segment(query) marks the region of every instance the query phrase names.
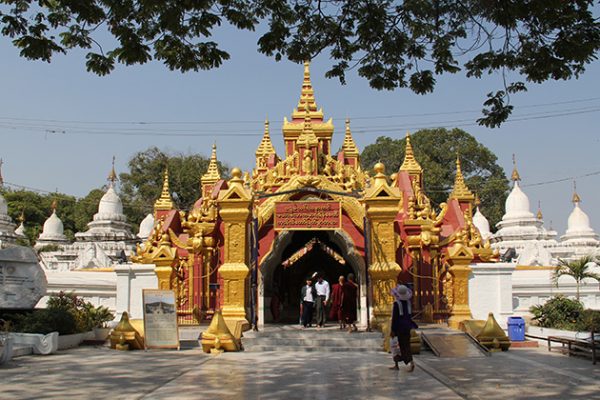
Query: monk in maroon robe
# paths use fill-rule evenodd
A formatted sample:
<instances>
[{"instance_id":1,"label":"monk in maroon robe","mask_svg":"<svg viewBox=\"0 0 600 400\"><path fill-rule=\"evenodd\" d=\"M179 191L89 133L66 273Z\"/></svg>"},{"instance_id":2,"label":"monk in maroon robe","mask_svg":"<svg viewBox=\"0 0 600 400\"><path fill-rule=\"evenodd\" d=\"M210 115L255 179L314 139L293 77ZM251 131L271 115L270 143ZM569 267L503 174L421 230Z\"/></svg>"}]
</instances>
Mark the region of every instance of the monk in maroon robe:
<instances>
[{"instance_id":1,"label":"monk in maroon robe","mask_svg":"<svg viewBox=\"0 0 600 400\"><path fill-rule=\"evenodd\" d=\"M342 289L343 293L342 298L342 317L345 323L348 327L348 332L356 331L357 329L356 325L357 315L357 305L358 285L354 281L354 274L349 274L347 282L343 285Z\"/></svg>"},{"instance_id":2,"label":"monk in maroon robe","mask_svg":"<svg viewBox=\"0 0 600 400\"><path fill-rule=\"evenodd\" d=\"M331 305L329 317L330 320L335 320L339 321L340 325L340 329L344 329L344 321L342 308L343 296L343 288L345 284L345 278L341 275L338 280L338 283L333 285L331 297Z\"/></svg>"}]
</instances>

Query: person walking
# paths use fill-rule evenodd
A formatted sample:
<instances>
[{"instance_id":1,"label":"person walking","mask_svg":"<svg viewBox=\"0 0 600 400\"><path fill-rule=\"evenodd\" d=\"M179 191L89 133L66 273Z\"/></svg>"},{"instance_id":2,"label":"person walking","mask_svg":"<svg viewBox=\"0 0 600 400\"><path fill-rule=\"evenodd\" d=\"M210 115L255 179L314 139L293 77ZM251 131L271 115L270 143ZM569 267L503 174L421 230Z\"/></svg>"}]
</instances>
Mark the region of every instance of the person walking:
<instances>
[{"instance_id":1,"label":"person walking","mask_svg":"<svg viewBox=\"0 0 600 400\"><path fill-rule=\"evenodd\" d=\"M396 336L400 350L400 357L394 357L395 366L389 368L398 370L398 362L403 361L408 367L408 372L412 372L415 367L410 346L411 330L418 328L417 324L412 320L411 315L412 310L411 305L412 291L404 285L400 283L390 291L395 301L394 301L392 313L391 335L392 339Z\"/></svg>"},{"instance_id":2,"label":"person walking","mask_svg":"<svg viewBox=\"0 0 600 400\"><path fill-rule=\"evenodd\" d=\"M342 307L343 297L343 289L345 282L344 276L340 276L338 279L338 283L333 285L331 293L331 306L329 314L329 319L339 321L340 329L342 331L345 327L345 321L343 315Z\"/></svg>"},{"instance_id":3,"label":"person walking","mask_svg":"<svg viewBox=\"0 0 600 400\"><path fill-rule=\"evenodd\" d=\"M317 327L323 327L326 321L326 308L329 301L330 293L330 287L328 281L324 280L322 274L319 274L317 283L315 285L317 296L315 306L316 304L317 322Z\"/></svg>"},{"instance_id":4,"label":"person walking","mask_svg":"<svg viewBox=\"0 0 600 400\"><path fill-rule=\"evenodd\" d=\"M306 279L306 285L302 287L301 292L301 315L302 313L301 321L303 328L306 328L312 324L313 310L314 304L317 297L317 293L315 288L312 284L312 280L309 278Z\"/></svg>"},{"instance_id":5,"label":"person walking","mask_svg":"<svg viewBox=\"0 0 600 400\"><path fill-rule=\"evenodd\" d=\"M346 326L348 326L348 332L357 331L356 323L357 317L357 308L358 286L355 282L354 274L349 274L347 282L343 286L343 299L341 308L342 310L342 317Z\"/></svg>"}]
</instances>

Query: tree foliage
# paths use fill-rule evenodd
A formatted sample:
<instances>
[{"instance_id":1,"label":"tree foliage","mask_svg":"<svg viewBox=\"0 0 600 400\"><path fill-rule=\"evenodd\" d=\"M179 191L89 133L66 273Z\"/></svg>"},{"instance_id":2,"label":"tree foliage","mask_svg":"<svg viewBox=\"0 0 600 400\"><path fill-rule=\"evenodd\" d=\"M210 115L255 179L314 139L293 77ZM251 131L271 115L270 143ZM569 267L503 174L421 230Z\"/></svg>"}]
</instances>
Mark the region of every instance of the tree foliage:
<instances>
[{"instance_id":1,"label":"tree foliage","mask_svg":"<svg viewBox=\"0 0 600 400\"><path fill-rule=\"evenodd\" d=\"M461 161L461 167L467 186L473 191L477 193L481 200L481 210L489 220L492 226L501 219L504 212L504 204L509 188L504 171L497 163L497 157L487 148L466 132L460 129L448 130L443 128L419 130L411 136L411 143L417 160L423 168L425 192L435 205L447 201L453 185L456 169L456 158L459 154ZM405 155L406 139L394 139L383 136L378 138L374 144L366 146L361 155L361 162L364 169L370 169L379 161L383 162L388 174L398 171Z\"/></svg>"},{"instance_id":2,"label":"tree foliage","mask_svg":"<svg viewBox=\"0 0 600 400\"><path fill-rule=\"evenodd\" d=\"M325 76L338 78L343 84L348 71L355 68L376 89L408 88L418 94L433 92L438 76L464 71L467 77L477 78L498 72L503 76L502 89L488 93L480 123L493 128L506 120L512 111L509 94L526 90L525 82L508 80L511 72L516 72L523 80L536 83L578 77L595 57L600 45L600 25L594 11L594 0L523 0L501 1L469 0L457 1L407 0L328 1L312 0L279 1L275 0L164 1L48 0L0 0L0 30L19 50L22 57L50 62L54 54L78 48L87 50L86 69L100 75L110 74L116 63L128 65L145 63L153 59L163 62L169 69L184 71L216 68L231 57L211 36L223 24L247 31L261 30L257 44L260 52L277 60L284 58L300 62L326 52L333 63Z\"/></svg>"},{"instance_id":3,"label":"tree foliage","mask_svg":"<svg viewBox=\"0 0 600 400\"><path fill-rule=\"evenodd\" d=\"M200 178L208 170L209 158L199 154L185 154L181 153L171 154L156 147L151 147L146 150L137 153L128 161L129 172L120 174L122 199L124 203L124 211L130 220L140 222L146 214L152 211L154 202L160 197L163 184L163 176L164 170L168 166L170 187L174 201L179 209L188 210L200 196ZM228 174L228 168L219 162L218 166L223 178Z\"/></svg>"},{"instance_id":4,"label":"tree foliage","mask_svg":"<svg viewBox=\"0 0 600 400\"><path fill-rule=\"evenodd\" d=\"M9 214L14 221L18 222L22 214L24 219L25 233L30 243L34 244L43 229L43 224L52 212L52 203L56 201L56 211L64 226L64 232L68 239L73 240L76 232L85 231L94 214L98 211L98 206L100 199L105 194L105 188L101 189L94 189L85 197L80 199L63 193L40 193L27 190L5 190L3 194L7 202Z\"/></svg>"}]
</instances>

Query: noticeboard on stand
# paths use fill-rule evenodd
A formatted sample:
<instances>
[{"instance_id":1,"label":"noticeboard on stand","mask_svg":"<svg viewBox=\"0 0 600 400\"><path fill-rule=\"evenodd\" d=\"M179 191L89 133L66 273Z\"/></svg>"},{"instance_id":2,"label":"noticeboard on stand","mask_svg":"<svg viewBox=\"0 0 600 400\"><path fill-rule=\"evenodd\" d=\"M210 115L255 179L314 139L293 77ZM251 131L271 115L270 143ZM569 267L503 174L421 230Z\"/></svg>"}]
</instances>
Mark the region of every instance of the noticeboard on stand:
<instances>
[{"instance_id":1,"label":"noticeboard on stand","mask_svg":"<svg viewBox=\"0 0 600 400\"><path fill-rule=\"evenodd\" d=\"M174 290L144 289L143 294L144 328L144 341L146 349L155 348L160 348L164 349L173 348L178 349L180 348L178 332L176 299Z\"/></svg>"}]
</instances>

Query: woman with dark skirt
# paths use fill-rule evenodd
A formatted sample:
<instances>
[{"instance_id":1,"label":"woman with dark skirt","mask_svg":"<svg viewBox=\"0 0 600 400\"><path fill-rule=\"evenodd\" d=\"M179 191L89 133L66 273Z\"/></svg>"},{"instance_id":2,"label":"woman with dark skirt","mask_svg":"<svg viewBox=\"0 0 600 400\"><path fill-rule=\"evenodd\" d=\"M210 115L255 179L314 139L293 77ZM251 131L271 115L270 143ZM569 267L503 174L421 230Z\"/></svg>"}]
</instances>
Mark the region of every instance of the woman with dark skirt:
<instances>
[{"instance_id":1,"label":"woman with dark skirt","mask_svg":"<svg viewBox=\"0 0 600 400\"><path fill-rule=\"evenodd\" d=\"M391 293L394 299L392 314L391 337L397 337L400 350L400 357L394 357L395 366L390 368L397 370L399 361L403 361L408 367L407 371L412 372L415 367L410 346L411 330L418 327L411 317L412 309L411 305L412 291L403 284L399 284L392 289Z\"/></svg>"}]
</instances>

